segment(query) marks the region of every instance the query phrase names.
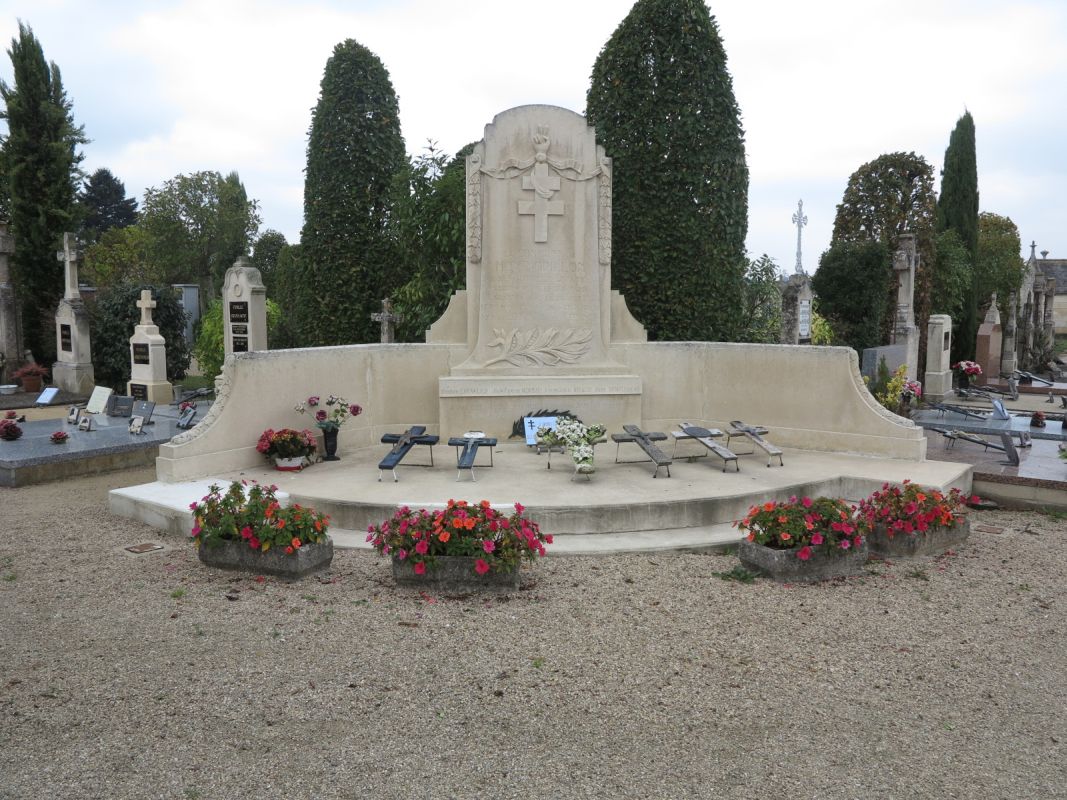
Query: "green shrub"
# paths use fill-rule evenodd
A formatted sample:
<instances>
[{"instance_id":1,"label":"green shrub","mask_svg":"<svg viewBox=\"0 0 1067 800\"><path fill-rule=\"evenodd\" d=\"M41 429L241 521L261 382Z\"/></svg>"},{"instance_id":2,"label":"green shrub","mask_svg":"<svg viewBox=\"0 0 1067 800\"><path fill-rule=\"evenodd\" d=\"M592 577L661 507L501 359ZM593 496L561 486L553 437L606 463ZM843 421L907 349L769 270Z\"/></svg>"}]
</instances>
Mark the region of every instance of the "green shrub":
<instances>
[{"instance_id":1,"label":"green shrub","mask_svg":"<svg viewBox=\"0 0 1067 800\"><path fill-rule=\"evenodd\" d=\"M199 329L192 352L196 359L200 373L205 377L213 378L221 373L224 359L223 309L221 299L216 298L211 303L199 323ZM273 300L267 299L266 306L269 343L281 317L281 310Z\"/></svg>"}]
</instances>

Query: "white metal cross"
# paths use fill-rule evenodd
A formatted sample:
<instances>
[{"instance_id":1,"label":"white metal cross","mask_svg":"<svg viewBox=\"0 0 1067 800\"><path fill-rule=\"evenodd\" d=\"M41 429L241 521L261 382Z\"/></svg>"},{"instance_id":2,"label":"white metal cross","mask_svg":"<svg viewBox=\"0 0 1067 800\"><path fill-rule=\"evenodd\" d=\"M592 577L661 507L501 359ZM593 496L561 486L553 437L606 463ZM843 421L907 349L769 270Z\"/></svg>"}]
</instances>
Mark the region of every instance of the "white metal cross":
<instances>
[{"instance_id":1,"label":"white metal cross","mask_svg":"<svg viewBox=\"0 0 1067 800\"><path fill-rule=\"evenodd\" d=\"M803 202L802 199L798 201L798 211L792 215L792 221L797 227L797 245L795 271L798 274L804 274L804 270L802 264L802 252L801 243L802 229L808 222L808 218L803 213Z\"/></svg>"}]
</instances>

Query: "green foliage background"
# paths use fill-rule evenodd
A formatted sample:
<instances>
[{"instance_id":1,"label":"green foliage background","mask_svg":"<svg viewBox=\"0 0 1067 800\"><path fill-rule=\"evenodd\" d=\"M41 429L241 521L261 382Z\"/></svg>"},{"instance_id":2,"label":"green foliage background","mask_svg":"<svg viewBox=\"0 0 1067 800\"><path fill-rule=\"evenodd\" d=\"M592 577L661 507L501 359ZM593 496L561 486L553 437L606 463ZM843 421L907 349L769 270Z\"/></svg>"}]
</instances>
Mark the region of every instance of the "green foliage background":
<instances>
[{"instance_id":1,"label":"green foliage background","mask_svg":"<svg viewBox=\"0 0 1067 800\"><path fill-rule=\"evenodd\" d=\"M180 304L176 290L168 286L160 287L137 284L113 286L100 292L95 303L90 304L91 314L90 318L93 362L95 378L97 385L109 386L124 395L131 372L131 356L129 340L142 315L136 304L143 289L149 288L157 305L152 311L153 320L166 342L167 378L173 382L184 378L190 363L190 352L183 334L186 320L185 313Z\"/></svg>"},{"instance_id":2,"label":"green foliage background","mask_svg":"<svg viewBox=\"0 0 1067 800\"><path fill-rule=\"evenodd\" d=\"M407 162L400 127L398 102L387 71L377 56L351 38L337 45L326 65L310 129L305 187L300 281L294 285L296 306L293 322L301 345L316 346L376 341L379 334L369 315L380 308L381 300L406 282L409 276L396 254L396 247L387 230L394 181Z\"/></svg>"},{"instance_id":3,"label":"green foliage background","mask_svg":"<svg viewBox=\"0 0 1067 800\"><path fill-rule=\"evenodd\" d=\"M1026 271L1026 264L1020 255L1021 247L1020 235L1017 227L1011 219L991 212L981 212L978 218L978 232L975 271L977 294L983 304L996 291L1002 318L1006 322L1011 294L1020 290Z\"/></svg>"},{"instance_id":4,"label":"green foliage background","mask_svg":"<svg viewBox=\"0 0 1067 800\"><path fill-rule=\"evenodd\" d=\"M812 289L818 300L819 312L832 328L835 344L849 345L862 354L863 349L881 345L886 309L884 300L891 270L891 256L888 248L882 241L843 241L835 243L821 256L819 268L812 277Z\"/></svg>"},{"instance_id":5,"label":"green foliage background","mask_svg":"<svg viewBox=\"0 0 1067 800\"><path fill-rule=\"evenodd\" d=\"M221 297L212 300L206 312L202 315L198 324L198 331L192 353L196 359L200 374L208 378L213 378L221 373L225 355L223 309ZM271 299L267 299L266 308L268 335L268 343L271 349L279 349L274 346L273 333L281 317L279 305Z\"/></svg>"},{"instance_id":6,"label":"green foliage background","mask_svg":"<svg viewBox=\"0 0 1067 800\"><path fill-rule=\"evenodd\" d=\"M717 25L703 0L638 0L603 48L594 65L585 114L613 163L612 281L654 340L732 340L739 335L737 311L743 296L748 179L740 114Z\"/></svg>"}]
</instances>

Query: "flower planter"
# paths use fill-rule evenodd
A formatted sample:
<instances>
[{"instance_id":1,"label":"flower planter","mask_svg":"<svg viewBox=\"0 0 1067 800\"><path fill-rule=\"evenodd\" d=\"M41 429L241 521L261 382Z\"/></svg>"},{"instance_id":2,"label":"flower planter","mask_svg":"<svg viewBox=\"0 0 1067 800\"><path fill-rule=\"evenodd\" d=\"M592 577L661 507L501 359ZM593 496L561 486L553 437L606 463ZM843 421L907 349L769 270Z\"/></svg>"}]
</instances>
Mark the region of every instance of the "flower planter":
<instances>
[{"instance_id":1,"label":"flower planter","mask_svg":"<svg viewBox=\"0 0 1067 800\"><path fill-rule=\"evenodd\" d=\"M415 563L410 559L400 560L394 557L392 561L393 576L398 585L405 586L431 587L438 590L518 589L520 577L519 568L506 572L493 569L483 575L477 574L475 570L476 557L456 556L436 556L434 564L427 564L426 573L421 575L415 573L414 569Z\"/></svg>"},{"instance_id":2,"label":"flower planter","mask_svg":"<svg viewBox=\"0 0 1067 800\"><path fill-rule=\"evenodd\" d=\"M819 548L812 548L810 559L804 560L797 558L798 548L786 550L775 549L744 540L739 545L738 554L740 561L746 569L759 572L779 582L798 583L815 582L831 578L862 574L868 555L867 544L829 555Z\"/></svg>"},{"instance_id":3,"label":"flower planter","mask_svg":"<svg viewBox=\"0 0 1067 800\"><path fill-rule=\"evenodd\" d=\"M23 392L30 393L38 393L42 390L43 380L41 376L25 376L21 378L22 388Z\"/></svg>"},{"instance_id":4,"label":"flower planter","mask_svg":"<svg viewBox=\"0 0 1067 800\"><path fill-rule=\"evenodd\" d=\"M301 456L286 458L274 456L275 465L275 469L279 471L299 471L303 468L305 461L305 457Z\"/></svg>"},{"instance_id":5,"label":"flower planter","mask_svg":"<svg viewBox=\"0 0 1067 800\"><path fill-rule=\"evenodd\" d=\"M880 524L875 526L867 538L871 554L881 557L903 558L921 556L938 555L968 539L970 528L969 517L965 516L953 526L946 528L932 528L925 532L909 533L899 531L889 536L886 526Z\"/></svg>"},{"instance_id":6,"label":"flower planter","mask_svg":"<svg viewBox=\"0 0 1067 800\"><path fill-rule=\"evenodd\" d=\"M286 554L282 548L273 548L265 552L253 549L244 541L229 540L216 544L202 544L198 549L199 560L205 565L223 569L237 570L260 574L267 574L292 579L299 579L329 566L333 557L333 544L330 539L323 543L306 543L291 554Z\"/></svg>"}]
</instances>

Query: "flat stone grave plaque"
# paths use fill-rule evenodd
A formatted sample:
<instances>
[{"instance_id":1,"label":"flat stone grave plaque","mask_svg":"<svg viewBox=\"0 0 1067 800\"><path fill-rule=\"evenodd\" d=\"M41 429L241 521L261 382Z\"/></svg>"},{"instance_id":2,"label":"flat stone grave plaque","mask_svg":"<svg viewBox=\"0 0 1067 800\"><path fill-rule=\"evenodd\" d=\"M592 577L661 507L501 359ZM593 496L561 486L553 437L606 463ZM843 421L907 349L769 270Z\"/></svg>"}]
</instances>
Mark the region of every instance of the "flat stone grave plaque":
<instances>
[{"instance_id":1,"label":"flat stone grave plaque","mask_svg":"<svg viewBox=\"0 0 1067 800\"><path fill-rule=\"evenodd\" d=\"M61 349L65 352L72 352L72 341L71 326L67 324L61 324L60 329Z\"/></svg>"},{"instance_id":2,"label":"flat stone grave plaque","mask_svg":"<svg viewBox=\"0 0 1067 800\"><path fill-rule=\"evenodd\" d=\"M108 400L111 395L113 390L108 387L104 387L96 386L93 390L85 409L86 413L92 414L96 414L104 412L107 406Z\"/></svg>"},{"instance_id":3,"label":"flat stone grave plaque","mask_svg":"<svg viewBox=\"0 0 1067 800\"><path fill-rule=\"evenodd\" d=\"M231 331L233 335L238 336L248 336L248 325L244 324L232 324L231 327Z\"/></svg>"},{"instance_id":4,"label":"flat stone grave plaque","mask_svg":"<svg viewBox=\"0 0 1067 800\"><path fill-rule=\"evenodd\" d=\"M229 303L230 315L230 323L249 323L249 311L248 302L244 301L238 302L234 301Z\"/></svg>"},{"instance_id":5,"label":"flat stone grave plaque","mask_svg":"<svg viewBox=\"0 0 1067 800\"><path fill-rule=\"evenodd\" d=\"M132 397L136 400L147 400L148 398L147 386L143 384L131 383L129 387Z\"/></svg>"},{"instance_id":6,"label":"flat stone grave plaque","mask_svg":"<svg viewBox=\"0 0 1067 800\"><path fill-rule=\"evenodd\" d=\"M188 429L193 427L196 414L196 407L189 407L181 415L176 425L179 429Z\"/></svg>"},{"instance_id":7,"label":"flat stone grave plaque","mask_svg":"<svg viewBox=\"0 0 1067 800\"><path fill-rule=\"evenodd\" d=\"M144 433L143 429L144 418L140 416L135 415L130 418L130 420L128 428L130 433L140 435Z\"/></svg>"},{"instance_id":8,"label":"flat stone grave plaque","mask_svg":"<svg viewBox=\"0 0 1067 800\"><path fill-rule=\"evenodd\" d=\"M142 554L162 550L164 549L163 545L155 543L144 543L136 545L125 547L128 552L135 554Z\"/></svg>"},{"instance_id":9,"label":"flat stone grave plaque","mask_svg":"<svg viewBox=\"0 0 1067 800\"><path fill-rule=\"evenodd\" d=\"M35 401L35 405L49 405L53 403L59 391L58 387L50 387L43 390Z\"/></svg>"},{"instance_id":10,"label":"flat stone grave plaque","mask_svg":"<svg viewBox=\"0 0 1067 800\"><path fill-rule=\"evenodd\" d=\"M146 400L140 400L133 403L132 412L133 415L141 417L144 424L152 424L151 420L155 406L155 402Z\"/></svg>"},{"instance_id":11,"label":"flat stone grave plaque","mask_svg":"<svg viewBox=\"0 0 1067 800\"><path fill-rule=\"evenodd\" d=\"M122 417L130 417L133 411L134 401L133 397L127 396L119 396L115 395L112 399L108 413L109 416Z\"/></svg>"},{"instance_id":12,"label":"flat stone grave plaque","mask_svg":"<svg viewBox=\"0 0 1067 800\"><path fill-rule=\"evenodd\" d=\"M149 350L149 343L132 343L133 361L134 364L144 364L146 365L150 363Z\"/></svg>"}]
</instances>

